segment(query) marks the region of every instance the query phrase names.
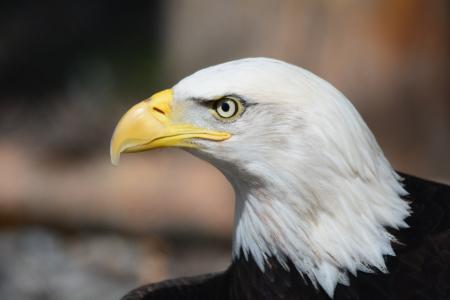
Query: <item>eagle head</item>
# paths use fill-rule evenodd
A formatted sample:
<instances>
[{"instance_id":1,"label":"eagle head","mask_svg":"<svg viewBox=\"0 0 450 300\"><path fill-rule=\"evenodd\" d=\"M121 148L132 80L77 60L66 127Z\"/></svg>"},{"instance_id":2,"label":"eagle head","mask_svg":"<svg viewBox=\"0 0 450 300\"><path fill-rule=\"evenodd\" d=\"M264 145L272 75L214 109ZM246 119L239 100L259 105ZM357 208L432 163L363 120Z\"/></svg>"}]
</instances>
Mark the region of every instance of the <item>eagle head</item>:
<instances>
[{"instance_id":1,"label":"eagle head","mask_svg":"<svg viewBox=\"0 0 450 300\"><path fill-rule=\"evenodd\" d=\"M288 260L294 264L297 270L315 285L319 284L331 297L337 283L348 284L348 272L356 275L357 271L369 272L376 269L386 272L383 255L394 255L391 244L394 240L385 227L397 228L406 226L404 220L409 214L409 206L401 197L406 193L371 132L359 114L346 97L326 81L306 70L278 60L265 58L249 58L229 62L203 69L185 78L170 89L158 93L131 108L118 123L111 142L112 163L117 164L121 153L141 151L162 147L181 147L210 162L223 172L233 186L236 194L236 205L233 256L251 255L263 272L268 258L274 257L285 266Z\"/></svg>"}]
</instances>

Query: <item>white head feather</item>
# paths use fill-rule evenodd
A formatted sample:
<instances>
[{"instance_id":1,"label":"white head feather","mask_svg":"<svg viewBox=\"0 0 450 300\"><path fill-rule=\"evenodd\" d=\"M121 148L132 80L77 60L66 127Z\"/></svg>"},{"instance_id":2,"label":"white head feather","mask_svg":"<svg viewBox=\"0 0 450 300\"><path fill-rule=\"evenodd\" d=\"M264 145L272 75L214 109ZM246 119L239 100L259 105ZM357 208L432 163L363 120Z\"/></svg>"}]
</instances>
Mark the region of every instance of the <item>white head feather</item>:
<instances>
[{"instance_id":1,"label":"white head feather","mask_svg":"<svg viewBox=\"0 0 450 300\"><path fill-rule=\"evenodd\" d=\"M395 255L390 244L394 239L384 227L406 227L404 220L409 214L409 204L400 198L406 194L400 183L398 177L384 156L373 135L354 107L342 94L326 81L303 69L280 61L264 58L249 58L230 62L204 69L184 79L174 86L174 99L178 104L189 99L216 99L228 95L238 95L252 104L239 119L231 123L222 123L210 117L199 118L197 113L187 114L186 118L199 125L229 131L233 136L224 142L198 141L202 148L197 154L210 161L220 169L232 183L236 193L236 210L233 255L238 257L242 251L246 257L251 254L263 271L267 256L275 256L283 265L288 258L293 262L299 272L309 278L314 285L318 284L332 297L337 283L348 284L348 272L355 274L359 270L367 272L376 269L386 272L383 255Z\"/></svg>"}]
</instances>

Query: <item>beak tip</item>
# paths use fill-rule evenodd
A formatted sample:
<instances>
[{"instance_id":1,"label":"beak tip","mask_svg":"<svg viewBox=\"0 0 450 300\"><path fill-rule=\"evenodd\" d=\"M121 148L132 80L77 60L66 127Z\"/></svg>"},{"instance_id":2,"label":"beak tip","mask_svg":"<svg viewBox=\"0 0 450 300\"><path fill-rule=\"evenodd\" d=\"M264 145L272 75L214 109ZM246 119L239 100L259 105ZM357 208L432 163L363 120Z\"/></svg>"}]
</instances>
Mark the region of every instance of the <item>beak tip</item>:
<instances>
[{"instance_id":1,"label":"beak tip","mask_svg":"<svg viewBox=\"0 0 450 300\"><path fill-rule=\"evenodd\" d=\"M119 158L111 158L111 164L115 167L119 166Z\"/></svg>"},{"instance_id":2,"label":"beak tip","mask_svg":"<svg viewBox=\"0 0 450 300\"><path fill-rule=\"evenodd\" d=\"M114 151L111 150L110 153L111 164L116 167L117 166L119 165L120 155L122 153L118 152L118 153Z\"/></svg>"}]
</instances>

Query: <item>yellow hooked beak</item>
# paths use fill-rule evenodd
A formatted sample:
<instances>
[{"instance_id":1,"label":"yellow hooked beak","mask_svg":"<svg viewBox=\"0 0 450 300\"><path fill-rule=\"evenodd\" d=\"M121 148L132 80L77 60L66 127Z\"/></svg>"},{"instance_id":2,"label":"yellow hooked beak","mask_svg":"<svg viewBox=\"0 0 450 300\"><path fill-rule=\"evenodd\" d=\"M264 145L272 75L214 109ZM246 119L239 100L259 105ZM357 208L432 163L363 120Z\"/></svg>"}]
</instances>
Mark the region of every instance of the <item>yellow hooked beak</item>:
<instances>
[{"instance_id":1,"label":"yellow hooked beak","mask_svg":"<svg viewBox=\"0 0 450 300\"><path fill-rule=\"evenodd\" d=\"M190 124L174 124L171 119L172 107L172 90L168 89L155 94L150 98L139 103L134 106L121 118L114 131L111 142L110 149L111 161L113 165L118 165L121 152L136 152L163 147L198 147L190 141L195 138L219 141L226 140L231 136L229 133L200 128Z\"/></svg>"}]
</instances>

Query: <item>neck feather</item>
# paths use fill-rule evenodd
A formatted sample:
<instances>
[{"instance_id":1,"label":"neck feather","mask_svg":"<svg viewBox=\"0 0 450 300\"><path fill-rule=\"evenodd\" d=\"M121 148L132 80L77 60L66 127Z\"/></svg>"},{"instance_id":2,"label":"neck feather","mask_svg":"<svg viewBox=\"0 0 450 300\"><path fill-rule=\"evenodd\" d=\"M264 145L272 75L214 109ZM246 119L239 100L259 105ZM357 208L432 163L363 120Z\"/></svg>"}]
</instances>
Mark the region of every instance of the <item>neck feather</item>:
<instances>
[{"instance_id":1,"label":"neck feather","mask_svg":"<svg viewBox=\"0 0 450 300\"><path fill-rule=\"evenodd\" d=\"M308 180L299 183L296 190L288 184L255 185L231 179L236 191L236 212L233 253L235 259L243 255L247 258L250 254L263 272L269 256L277 258L281 265L287 267L286 261L290 260L301 275L308 277L315 286L319 285L332 297L337 283L348 284L348 271L355 276L357 271L371 272L374 268L386 273L384 255L395 255L390 244L396 239L387 232L386 227L398 228L407 226L403 220L409 215L409 206L400 196L406 194L399 182L399 177L389 168L380 170L378 175L364 178L357 176L339 176L339 174L330 174L324 178L316 177L314 181Z\"/></svg>"}]
</instances>

